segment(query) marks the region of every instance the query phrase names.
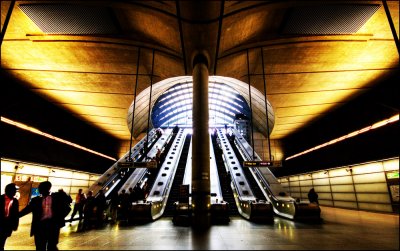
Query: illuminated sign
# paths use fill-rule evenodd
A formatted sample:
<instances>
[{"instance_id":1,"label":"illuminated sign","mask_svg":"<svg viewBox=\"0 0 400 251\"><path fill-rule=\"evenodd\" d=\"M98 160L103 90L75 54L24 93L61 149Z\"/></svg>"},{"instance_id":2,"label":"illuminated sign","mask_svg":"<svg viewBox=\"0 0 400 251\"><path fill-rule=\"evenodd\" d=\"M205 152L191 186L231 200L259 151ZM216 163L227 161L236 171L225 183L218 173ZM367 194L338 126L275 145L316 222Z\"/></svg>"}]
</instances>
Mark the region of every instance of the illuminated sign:
<instances>
[{"instance_id":1,"label":"illuminated sign","mask_svg":"<svg viewBox=\"0 0 400 251\"><path fill-rule=\"evenodd\" d=\"M155 161L151 161L149 162L118 162L118 166L124 168L136 167L139 168L157 168L157 162Z\"/></svg>"},{"instance_id":2,"label":"illuminated sign","mask_svg":"<svg viewBox=\"0 0 400 251\"><path fill-rule=\"evenodd\" d=\"M282 162L280 161L244 161L243 163L243 167L280 167L282 166Z\"/></svg>"},{"instance_id":3,"label":"illuminated sign","mask_svg":"<svg viewBox=\"0 0 400 251\"><path fill-rule=\"evenodd\" d=\"M269 167L273 165L273 162L269 161L244 161L243 163L243 167Z\"/></svg>"},{"instance_id":4,"label":"illuminated sign","mask_svg":"<svg viewBox=\"0 0 400 251\"><path fill-rule=\"evenodd\" d=\"M118 162L118 167L133 167L133 162Z\"/></svg>"},{"instance_id":5,"label":"illuminated sign","mask_svg":"<svg viewBox=\"0 0 400 251\"><path fill-rule=\"evenodd\" d=\"M397 171L391 171L393 172L388 172L386 173L387 179L398 179L399 177L399 172Z\"/></svg>"}]
</instances>

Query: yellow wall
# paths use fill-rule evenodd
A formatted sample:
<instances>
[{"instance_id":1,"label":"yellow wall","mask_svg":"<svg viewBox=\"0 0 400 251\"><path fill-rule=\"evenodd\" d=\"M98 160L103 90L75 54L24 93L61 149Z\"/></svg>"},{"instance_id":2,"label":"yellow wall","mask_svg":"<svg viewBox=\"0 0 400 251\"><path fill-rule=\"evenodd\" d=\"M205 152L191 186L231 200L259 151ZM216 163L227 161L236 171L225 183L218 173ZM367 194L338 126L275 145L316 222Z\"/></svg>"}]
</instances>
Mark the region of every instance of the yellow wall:
<instances>
[{"instance_id":1,"label":"yellow wall","mask_svg":"<svg viewBox=\"0 0 400 251\"><path fill-rule=\"evenodd\" d=\"M392 202L397 200L397 205L399 200L398 187L399 158L389 159L347 166L296 175L281 177L277 180L289 191L291 196L303 200L308 200L307 195L309 190L313 187L319 196L319 201L320 205L370 211L393 212ZM397 173L397 179L390 179L390 173ZM396 191L397 184L397 192L391 192L391 190Z\"/></svg>"}]
</instances>

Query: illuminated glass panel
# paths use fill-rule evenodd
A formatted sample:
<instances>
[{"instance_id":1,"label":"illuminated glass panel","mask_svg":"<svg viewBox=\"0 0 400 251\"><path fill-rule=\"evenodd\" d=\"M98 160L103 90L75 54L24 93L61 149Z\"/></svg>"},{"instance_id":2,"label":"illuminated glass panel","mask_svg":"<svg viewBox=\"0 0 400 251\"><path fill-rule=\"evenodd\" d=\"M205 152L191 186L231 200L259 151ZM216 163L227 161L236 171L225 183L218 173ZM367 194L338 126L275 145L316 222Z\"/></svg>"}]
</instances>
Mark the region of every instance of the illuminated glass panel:
<instances>
[{"instance_id":1,"label":"illuminated glass panel","mask_svg":"<svg viewBox=\"0 0 400 251\"><path fill-rule=\"evenodd\" d=\"M290 188L291 192L300 192L300 187L298 186L291 186Z\"/></svg>"},{"instance_id":2,"label":"illuminated glass panel","mask_svg":"<svg viewBox=\"0 0 400 251\"><path fill-rule=\"evenodd\" d=\"M373 162L375 163L370 163L362 165L359 165L352 167L353 171L353 174L357 174L368 173L382 172L383 171L383 167L382 162Z\"/></svg>"},{"instance_id":3,"label":"illuminated glass panel","mask_svg":"<svg viewBox=\"0 0 400 251\"><path fill-rule=\"evenodd\" d=\"M300 185L303 186L312 186L313 185L312 180L302 180L301 182L300 180Z\"/></svg>"},{"instance_id":4,"label":"illuminated glass panel","mask_svg":"<svg viewBox=\"0 0 400 251\"><path fill-rule=\"evenodd\" d=\"M192 82L186 82L177 84L165 91L157 100L152 109L151 118L154 127L169 127L177 124L181 126L192 126L192 107L193 93ZM209 82L209 127L220 126L227 124L232 124L236 115L243 115L248 118L250 118L250 109L244 98L235 90L229 86L218 82Z\"/></svg>"},{"instance_id":5,"label":"illuminated glass panel","mask_svg":"<svg viewBox=\"0 0 400 251\"><path fill-rule=\"evenodd\" d=\"M325 206L334 206L332 201L330 200L323 200L319 199L319 204Z\"/></svg>"},{"instance_id":6,"label":"illuminated glass panel","mask_svg":"<svg viewBox=\"0 0 400 251\"><path fill-rule=\"evenodd\" d=\"M334 203L335 207L350 208L357 209L357 203L353 202L339 201L335 201Z\"/></svg>"},{"instance_id":7,"label":"illuminated glass panel","mask_svg":"<svg viewBox=\"0 0 400 251\"><path fill-rule=\"evenodd\" d=\"M315 179L313 182L314 185L329 185L329 179L327 178L323 179Z\"/></svg>"},{"instance_id":8,"label":"illuminated glass panel","mask_svg":"<svg viewBox=\"0 0 400 251\"><path fill-rule=\"evenodd\" d=\"M89 185L89 181L87 180L79 180L73 179L71 182L71 186L84 186L88 187Z\"/></svg>"},{"instance_id":9,"label":"illuminated glass panel","mask_svg":"<svg viewBox=\"0 0 400 251\"><path fill-rule=\"evenodd\" d=\"M331 177L339 176L343 176L350 175L350 172L348 171L346 171L346 169L349 170L349 168L340 168L342 169L338 169L330 170L329 175Z\"/></svg>"},{"instance_id":10,"label":"illuminated glass panel","mask_svg":"<svg viewBox=\"0 0 400 251\"><path fill-rule=\"evenodd\" d=\"M348 185L340 185L332 186L332 192L354 192L354 188L352 184Z\"/></svg>"},{"instance_id":11,"label":"illuminated glass panel","mask_svg":"<svg viewBox=\"0 0 400 251\"><path fill-rule=\"evenodd\" d=\"M4 172L12 172L16 171L14 169L16 165L14 162L4 161L2 159L1 164L1 171Z\"/></svg>"},{"instance_id":12,"label":"illuminated glass panel","mask_svg":"<svg viewBox=\"0 0 400 251\"><path fill-rule=\"evenodd\" d=\"M332 200L332 198L331 193L325 193L319 192L318 195L318 199L321 200L321 199L326 200Z\"/></svg>"},{"instance_id":13,"label":"illuminated glass panel","mask_svg":"<svg viewBox=\"0 0 400 251\"><path fill-rule=\"evenodd\" d=\"M374 174L370 174L354 175L354 177L353 175L354 183L369 183L382 182L386 182L385 174L383 173L372 173Z\"/></svg>"},{"instance_id":14,"label":"illuminated glass panel","mask_svg":"<svg viewBox=\"0 0 400 251\"><path fill-rule=\"evenodd\" d=\"M318 193L321 192L330 192L331 190L329 184L328 186L324 185L326 186L318 186L314 187L316 192Z\"/></svg>"},{"instance_id":15,"label":"illuminated glass panel","mask_svg":"<svg viewBox=\"0 0 400 251\"><path fill-rule=\"evenodd\" d=\"M386 203L391 203L391 201L389 195L389 194L385 193L387 194L357 194L357 198L358 202L369 202Z\"/></svg>"},{"instance_id":16,"label":"illuminated glass panel","mask_svg":"<svg viewBox=\"0 0 400 251\"><path fill-rule=\"evenodd\" d=\"M53 184L56 184L58 186L64 186L66 187L70 185L71 184L71 180L69 179L53 177L49 177L48 180L49 181ZM53 189L52 187L52 191L55 191L54 187Z\"/></svg>"},{"instance_id":17,"label":"illuminated glass panel","mask_svg":"<svg viewBox=\"0 0 400 251\"><path fill-rule=\"evenodd\" d=\"M385 171L394 170L399 170L399 159L397 158L398 159L387 160L383 162L384 169Z\"/></svg>"},{"instance_id":18,"label":"illuminated glass panel","mask_svg":"<svg viewBox=\"0 0 400 251\"><path fill-rule=\"evenodd\" d=\"M370 184L355 184L355 188L358 193L361 192L365 193L366 192L371 192L376 193L374 192L381 193L388 193L388 188L386 183L376 183L372 185Z\"/></svg>"},{"instance_id":19,"label":"illuminated glass panel","mask_svg":"<svg viewBox=\"0 0 400 251\"><path fill-rule=\"evenodd\" d=\"M332 193L333 198L336 202L336 200L341 201L356 201L356 198L354 193Z\"/></svg>"},{"instance_id":20,"label":"illuminated glass panel","mask_svg":"<svg viewBox=\"0 0 400 251\"><path fill-rule=\"evenodd\" d=\"M351 176L346 176L342 177L335 177L330 179L330 181L331 185L338 184L351 184L353 183L352 178Z\"/></svg>"},{"instance_id":21,"label":"illuminated glass panel","mask_svg":"<svg viewBox=\"0 0 400 251\"><path fill-rule=\"evenodd\" d=\"M384 204L366 203L359 203L359 209L364 210L373 211L388 212L392 212L392 206L389 204Z\"/></svg>"}]
</instances>

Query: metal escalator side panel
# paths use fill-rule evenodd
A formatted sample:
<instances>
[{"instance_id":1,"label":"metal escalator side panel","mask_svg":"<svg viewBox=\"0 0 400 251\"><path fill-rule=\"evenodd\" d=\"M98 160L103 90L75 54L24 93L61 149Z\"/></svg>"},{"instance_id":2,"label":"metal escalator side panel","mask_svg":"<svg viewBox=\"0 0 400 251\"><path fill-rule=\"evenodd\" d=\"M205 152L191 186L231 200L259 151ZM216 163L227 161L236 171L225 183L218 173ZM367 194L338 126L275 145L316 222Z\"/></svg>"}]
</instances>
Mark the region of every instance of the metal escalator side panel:
<instances>
[{"instance_id":1,"label":"metal escalator side panel","mask_svg":"<svg viewBox=\"0 0 400 251\"><path fill-rule=\"evenodd\" d=\"M123 189L124 190L128 191L129 187L134 187L142 180L145 175L147 171L147 168L135 168L135 170L126 181L120 188L118 192L119 193L121 193ZM161 148L166 142L172 132L171 130L166 130L164 134L160 137L157 140L147 154L150 158L154 157L157 151L157 147Z\"/></svg>"},{"instance_id":2,"label":"metal escalator side panel","mask_svg":"<svg viewBox=\"0 0 400 251\"><path fill-rule=\"evenodd\" d=\"M289 201L294 199L288 196L288 192L279 182L270 170L270 169L266 167L260 168L256 167L251 169L252 172L255 177L258 176L256 179L263 191L267 198L270 198L270 194L275 197L286 197L278 199L283 199ZM249 143L243 138L237 130L234 129L232 130L235 135L235 141L239 147L243 155L244 160L253 160L251 158L253 150ZM256 160L262 160L257 153L254 153ZM287 196L282 196L283 192ZM267 189L270 191L265 191ZM263 187L267 187L266 189Z\"/></svg>"},{"instance_id":3,"label":"metal escalator side panel","mask_svg":"<svg viewBox=\"0 0 400 251\"><path fill-rule=\"evenodd\" d=\"M215 223L226 223L230 221L228 203L224 201L218 171L214 149L211 134L210 137L210 196L211 194L210 209L211 221Z\"/></svg>"},{"instance_id":4,"label":"metal escalator side panel","mask_svg":"<svg viewBox=\"0 0 400 251\"><path fill-rule=\"evenodd\" d=\"M250 202L256 199L253 194L251 189L244 174L241 166L238 160L234 154L232 147L228 141L227 137L222 131L222 129L218 129L217 134L221 144L223 152L223 158L231 179L230 185L232 190L234 194L234 198L240 215L247 219L250 219Z\"/></svg>"},{"instance_id":5,"label":"metal escalator side panel","mask_svg":"<svg viewBox=\"0 0 400 251\"><path fill-rule=\"evenodd\" d=\"M320 210L319 206L311 205L304 203L296 203L294 198L290 197L288 192L279 182L270 170L269 168L265 167L260 168L256 167L251 169L253 175L259 183L262 190L266 197L272 204L274 213L278 215L289 219L312 218L320 218ZM249 156L253 149L243 137L235 130L232 131L235 133L235 141L237 141L246 160L251 160ZM255 153L256 160L261 160L261 158Z\"/></svg>"},{"instance_id":6,"label":"metal escalator side panel","mask_svg":"<svg viewBox=\"0 0 400 251\"><path fill-rule=\"evenodd\" d=\"M113 181L112 180L116 178L120 169L117 163L122 160L126 160L129 154L129 151L115 163L102 175L89 187L89 191L92 191L94 196L97 194L100 189L104 189L105 185L106 186ZM146 135L136 144L132 147L131 152L135 156L138 154L141 147L144 143L146 139ZM154 128L149 133L149 135L153 135L155 132Z\"/></svg>"},{"instance_id":7,"label":"metal escalator side panel","mask_svg":"<svg viewBox=\"0 0 400 251\"><path fill-rule=\"evenodd\" d=\"M220 181L218 173L215 155L211 137L210 135L210 192L212 196L211 197L211 204L215 204L215 203L223 201L222 191L221 188Z\"/></svg>"},{"instance_id":8,"label":"metal escalator side panel","mask_svg":"<svg viewBox=\"0 0 400 251\"><path fill-rule=\"evenodd\" d=\"M146 202L151 203L151 211L152 219L155 220L161 217L165 209L175 173L179 162L179 158L181 154L185 140L185 137L187 133L185 129L180 129L170 149L162 166L146 200Z\"/></svg>"}]
</instances>

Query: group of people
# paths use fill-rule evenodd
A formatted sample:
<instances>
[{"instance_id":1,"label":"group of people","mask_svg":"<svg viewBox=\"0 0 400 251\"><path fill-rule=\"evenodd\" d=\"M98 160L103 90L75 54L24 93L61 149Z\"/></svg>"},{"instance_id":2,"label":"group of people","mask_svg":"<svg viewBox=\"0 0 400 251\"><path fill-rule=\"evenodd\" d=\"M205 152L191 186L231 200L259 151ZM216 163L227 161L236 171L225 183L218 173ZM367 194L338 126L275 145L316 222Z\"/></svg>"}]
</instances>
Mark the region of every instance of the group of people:
<instances>
[{"instance_id":1,"label":"group of people","mask_svg":"<svg viewBox=\"0 0 400 251\"><path fill-rule=\"evenodd\" d=\"M129 218L129 210L131 207L132 203L137 201L144 200L145 198L145 193L144 188L141 188L139 184L134 187L134 188L130 187L127 192L125 189L121 190L121 193L114 193L111 195L110 212L111 219L114 223L118 220L123 220L127 221Z\"/></svg>"},{"instance_id":2,"label":"group of people","mask_svg":"<svg viewBox=\"0 0 400 251\"><path fill-rule=\"evenodd\" d=\"M65 227L65 219L71 210L70 203L73 201L71 197L61 189L53 193L51 191L52 184L48 181L44 181L39 184L38 189L40 196L33 197L26 207L19 211L19 202L15 197L18 187L15 183L8 184L5 188L5 192L0 198L0 207L2 208L0 216L0 235L1 237L0 250L4 250L6 239L11 236L12 232L17 230L19 225L19 219L27 214L32 213L32 218L30 236L33 236L36 248L36 250L58 250L57 246L59 239L60 228ZM102 224L104 219L103 215L106 208L106 199L102 189L95 198L90 190L86 196L79 188L70 222L78 212L79 214L79 220L84 220L83 226L89 227L92 222L96 222L97 225Z\"/></svg>"},{"instance_id":3,"label":"group of people","mask_svg":"<svg viewBox=\"0 0 400 251\"><path fill-rule=\"evenodd\" d=\"M31 199L31 200L25 208L19 211L19 204L18 200L14 198L18 188L14 183L8 184L5 188L5 194L1 195L1 205L3 209L1 215L1 244L0 248L4 251L4 246L7 238L11 236L12 232L18 230L19 218L31 213L32 213L32 219L30 236L34 236L34 239L36 250L58 250L57 246L59 238L60 229L65 225L65 217L69 214L70 210L69 201L70 197L66 195L63 191L52 193L50 192L52 184L48 180L40 183L38 188L40 195Z\"/></svg>"}]
</instances>

